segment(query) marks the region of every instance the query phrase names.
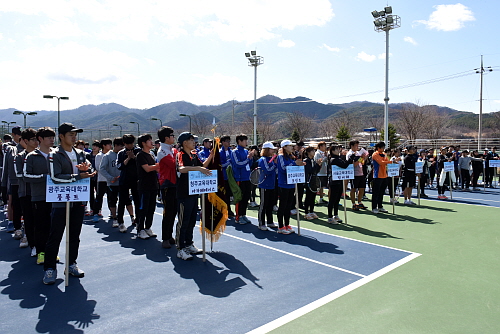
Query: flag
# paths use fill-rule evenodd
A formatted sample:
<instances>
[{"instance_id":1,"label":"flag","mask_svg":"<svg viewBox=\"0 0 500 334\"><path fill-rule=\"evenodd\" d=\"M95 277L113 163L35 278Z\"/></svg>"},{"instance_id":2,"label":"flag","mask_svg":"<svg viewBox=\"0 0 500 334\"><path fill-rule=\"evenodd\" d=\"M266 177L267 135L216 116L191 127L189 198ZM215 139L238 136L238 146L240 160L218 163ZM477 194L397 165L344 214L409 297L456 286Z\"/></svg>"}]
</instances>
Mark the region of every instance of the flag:
<instances>
[{"instance_id":1,"label":"flag","mask_svg":"<svg viewBox=\"0 0 500 334\"><path fill-rule=\"evenodd\" d=\"M217 170L218 191L215 193L209 193L205 198L204 208L206 221L205 224L205 228L206 238L214 242L218 241L218 240L226 228L226 222L228 218L228 208L224 199L226 196L226 192L220 157L220 139L216 136L213 150L215 150L213 158L208 167L211 170ZM201 223L200 228L201 230Z\"/></svg>"}]
</instances>

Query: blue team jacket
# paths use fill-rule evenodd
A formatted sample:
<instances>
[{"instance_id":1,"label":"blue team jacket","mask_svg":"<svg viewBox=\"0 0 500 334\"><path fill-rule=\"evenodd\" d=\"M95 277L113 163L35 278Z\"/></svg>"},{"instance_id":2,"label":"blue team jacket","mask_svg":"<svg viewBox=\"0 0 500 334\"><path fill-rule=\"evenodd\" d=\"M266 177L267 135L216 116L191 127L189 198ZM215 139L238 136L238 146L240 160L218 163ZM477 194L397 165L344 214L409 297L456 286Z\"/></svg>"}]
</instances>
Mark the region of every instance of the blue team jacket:
<instances>
[{"instance_id":1,"label":"blue team jacket","mask_svg":"<svg viewBox=\"0 0 500 334\"><path fill-rule=\"evenodd\" d=\"M266 176L265 180L260 184L258 186L259 188L266 189L275 189L277 168L276 159L272 162L269 161L273 158L271 157L261 157L258 161L258 167L262 169L261 173L262 171Z\"/></svg>"},{"instance_id":2,"label":"blue team jacket","mask_svg":"<svg viewBox=\"0 0 500 334\"><path fill-rule=\"evenodd\" d=\"M220 158L222 170L224 178L224 180L227 180L227 175L226 171L227 167L231 164L231 150L229 147L226 151L223 146L222 148L221 146L220 153Z\"/></svg>"},{"instance_id":3,"label":"blue team jacket","mask_svg":"<svg viewBox=\"0 0 500 334\"><path fill-rule=\"evenodd\" d=\"M231 164L233 171L235 181L249 181L249 177L251 172L251 165L254 159L248 159L248 150L238 145L231 153Z\"/></svg>"},{"instance_id":4,"label":"blue team jacket","mask_svg":"<svg viewBox=\"0 0 500 334\"><path fill-rule=\"evenodd\" d=\"M287 166L296 166L296 161L290 158L286 159L285 160L284 155L278 155L278 160L277 164L278 172L278 186L281 188L286 188L288 189L293 188L296 186L293 184L287 184L286 167Z\"/></svg>"}]
</instances>

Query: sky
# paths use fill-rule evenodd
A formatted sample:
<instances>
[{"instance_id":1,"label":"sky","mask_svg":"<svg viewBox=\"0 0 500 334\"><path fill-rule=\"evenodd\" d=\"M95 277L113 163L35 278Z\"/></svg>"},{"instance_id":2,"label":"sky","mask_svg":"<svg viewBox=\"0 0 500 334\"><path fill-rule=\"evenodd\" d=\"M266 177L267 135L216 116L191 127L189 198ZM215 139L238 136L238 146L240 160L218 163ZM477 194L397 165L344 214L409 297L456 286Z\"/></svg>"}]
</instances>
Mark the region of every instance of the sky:
<instances>
[{"instance_id":1,"label":"sky","mask_svg":"<svg viewBox=\"0 0 500 334\"><path fill-rule=\"evenodd\" d=\"M499 2L494 0L470 1L421 0L417 1L329 0L187 0L181 1L79 0L0 0L0 109L13 108L24 111L57 109L56 100L42 99L43 95L69 96L69 100L61 102L61 110L72 109L87 104L118 103L130 108L146 109L165 103L184 100L199 105L218 105L233 99L239 101L252 100L254 95L254 68L248 66L245 53L255 49L265 62L257 68L257 96L274 95L283 98L303 96L322 103L343 103L362 100L384 103L386 33L375 31L371 12L390 5L401 20L401 27L389 31L389 103L411 102L444 106L464 111L479 112L480 75L473 70L480 67L483 54L485 67L493 67L483 77L483 112L500 111L500 45L497 41Z\"/></svg>"}]
</instances>

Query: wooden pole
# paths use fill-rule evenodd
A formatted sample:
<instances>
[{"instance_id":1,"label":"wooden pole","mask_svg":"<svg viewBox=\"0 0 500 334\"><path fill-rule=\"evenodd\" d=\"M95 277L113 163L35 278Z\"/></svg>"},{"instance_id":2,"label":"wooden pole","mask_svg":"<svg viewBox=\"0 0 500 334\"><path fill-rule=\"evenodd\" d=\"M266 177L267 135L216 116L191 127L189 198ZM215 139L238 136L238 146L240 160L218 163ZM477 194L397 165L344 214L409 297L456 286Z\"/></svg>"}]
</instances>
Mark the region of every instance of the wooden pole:
<instances>
[{"instance_id":1,"label":"wooden pole","mask_svg":"<svg viewBox=\"0 0 500 334\"><path fill-rule=\"evenodd\" d=\"M70 206L70 202L66 202L66 243L65 264L65 287L69 286L69 248L70 250L69 243L69 230Z\"/></svg>"},{"instance_id":2,"label":"wooden pole","mask_svg":"<svg viewBox=\"0 0 500 334\"><path fill-rule=\"evenodd\" d=\"M395 192L396 190L394 184L395 180L394 182L394 176L391 177L392 181L392 194L393 194L392 198L392 202L393 212L391 213L395 214ZM384 191L385 193L385 190Z\"/></svg>"},{"instance_id":3,"label":"wooden pole","mask_svg":"<svg viewBox=\"0 0 500 334\"><path fill-rule=\"evenodd\" d=\"M202 221L201 225L202 231L202 240L203 258L203 262L207 261L206 260L206 248L205 237L206 239L205 230L205 206L205 194L202 194L201 197L201 201L202 217Z\"/></svg>"},{"instance_id":4,"label":"wooden pole","mask_svg":"<svg viewBox=\"0 0 500 334\"><path fill-rule=\"evenodd\" d=\"M300 237L300 218L299 207L299 203L298 186L296 182L295 185L295 195L296 199L297 223L297 233Z\"/></svg>"}]
</instances>

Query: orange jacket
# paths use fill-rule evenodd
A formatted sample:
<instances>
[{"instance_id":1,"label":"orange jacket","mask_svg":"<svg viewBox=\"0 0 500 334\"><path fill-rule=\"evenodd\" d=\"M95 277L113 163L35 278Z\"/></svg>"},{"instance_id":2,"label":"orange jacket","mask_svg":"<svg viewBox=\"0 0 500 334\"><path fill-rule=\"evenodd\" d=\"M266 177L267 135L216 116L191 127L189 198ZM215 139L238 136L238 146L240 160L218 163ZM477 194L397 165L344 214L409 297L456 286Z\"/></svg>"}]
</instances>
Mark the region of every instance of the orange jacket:
<instances>
[{"instance_id":1,"label":"orange jacket","mask_svg":"<svg viewBox=\"0 0 500 334\"><path fill-rule=\"evenodd\" d=\"M392 162L388 159L386 154L384 153L380 153L378 151L374 152L372 156L373 168L373 177L376 178L387 178L387 164L391 164Z\"/></svg>"}]
</instances>

